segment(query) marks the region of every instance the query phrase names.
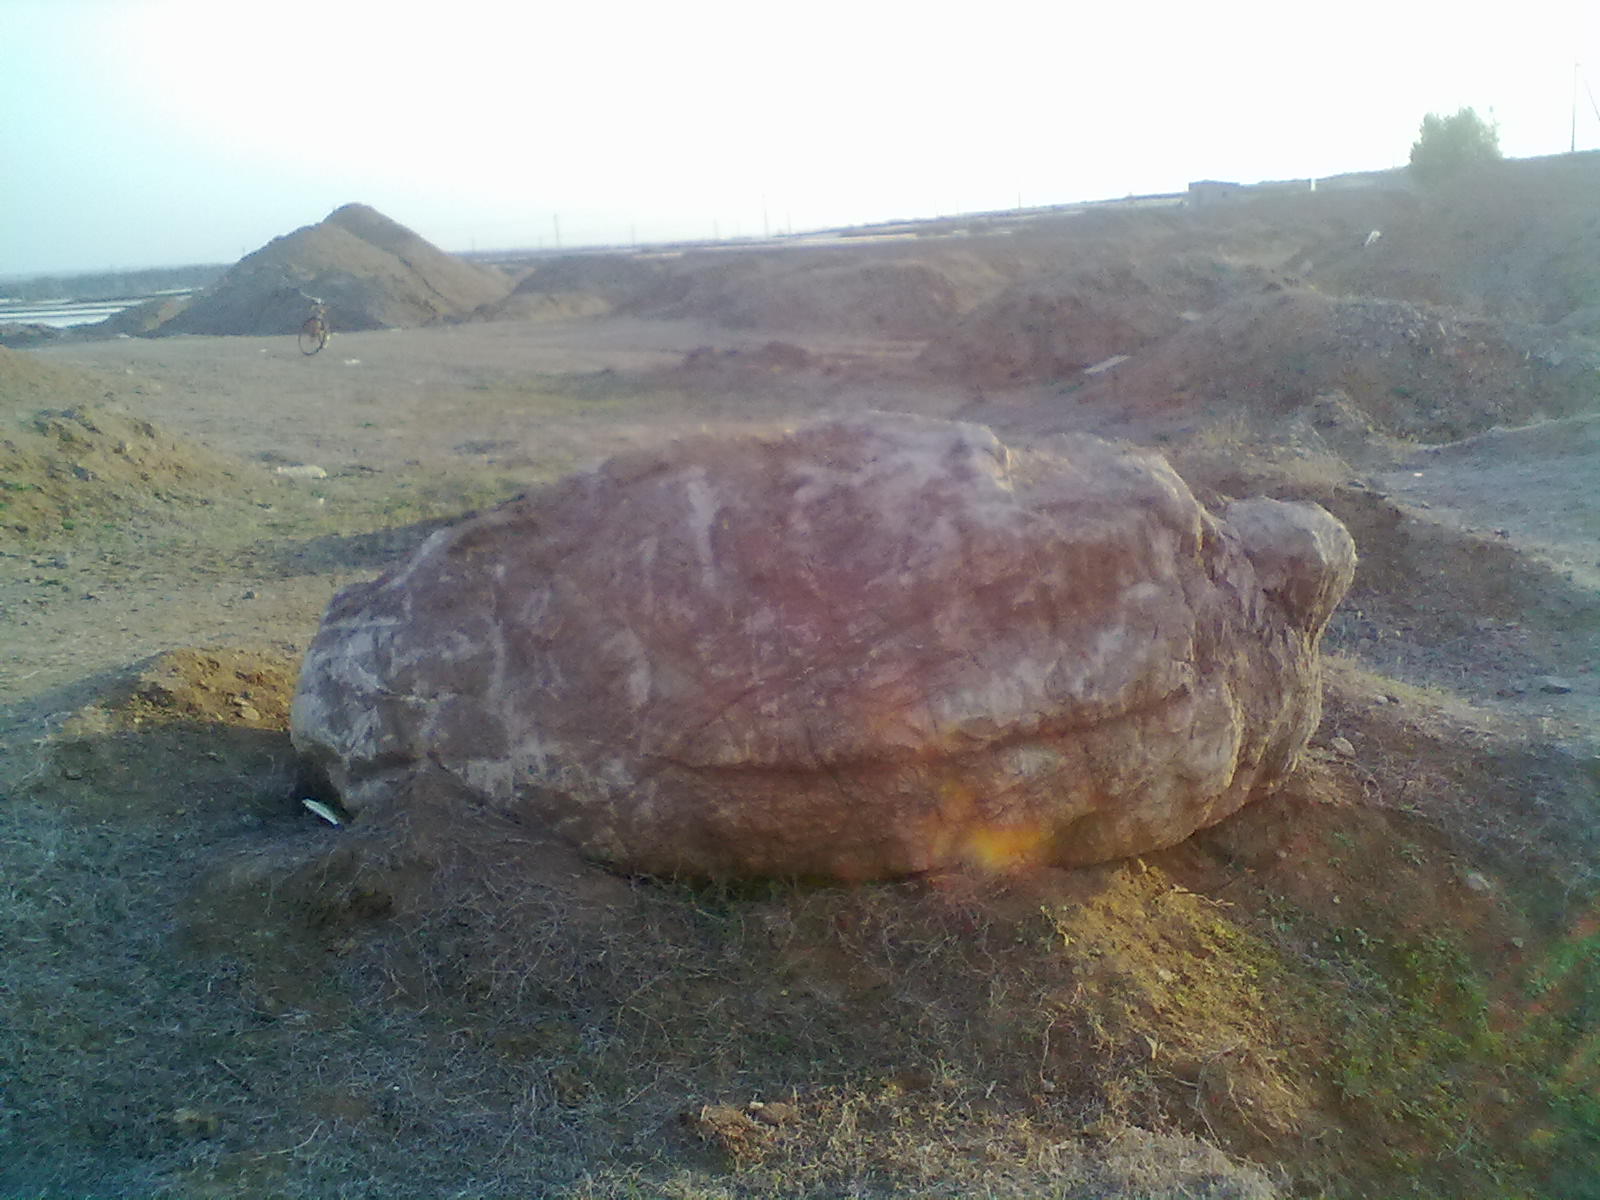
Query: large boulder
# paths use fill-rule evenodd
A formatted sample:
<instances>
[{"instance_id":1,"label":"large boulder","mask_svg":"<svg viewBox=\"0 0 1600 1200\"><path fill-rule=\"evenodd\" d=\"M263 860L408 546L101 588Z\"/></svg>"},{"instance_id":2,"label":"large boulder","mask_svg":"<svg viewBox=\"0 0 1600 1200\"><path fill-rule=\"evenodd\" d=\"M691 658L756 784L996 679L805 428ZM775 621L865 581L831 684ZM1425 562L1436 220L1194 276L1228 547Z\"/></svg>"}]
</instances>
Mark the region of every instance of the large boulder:
<instances>
[{"instance_id":1,"label":"large boulder","mask_svg":"<svg viewBox=\"0 0 1600 1200\"><path fill-rule=\"evenodd\" d=\"M768 433L689 438L664 449L627 454L436 533L401 565L336 597L306 659L292 713L293 740L358 819L418 802L442 785L566 838L594 857L632 871L705 877L788 875L864 879L968 865L1086 864L1164 847L1229 814L1289 773L1320 718L1319 635L1354 572L1354 547L1344 527L1319 507L1256 499L1209 514L1161 457L1081 436L1040 452L1010 452L983 426L879 413Z\"/></svg>"}]
</instances>

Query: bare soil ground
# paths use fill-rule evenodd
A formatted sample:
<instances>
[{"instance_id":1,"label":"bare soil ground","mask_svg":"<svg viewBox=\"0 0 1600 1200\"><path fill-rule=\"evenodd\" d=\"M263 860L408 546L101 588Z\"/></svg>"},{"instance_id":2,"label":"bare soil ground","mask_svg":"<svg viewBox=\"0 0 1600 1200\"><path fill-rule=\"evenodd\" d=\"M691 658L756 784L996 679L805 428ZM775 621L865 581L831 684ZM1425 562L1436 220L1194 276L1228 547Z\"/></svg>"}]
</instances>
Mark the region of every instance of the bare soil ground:
<instances>
[{"instance_id":1,"label":"bare soil ground","mask_svg":"<svg viewBox=\"0 0 1600 1200\"><path fill-rule=\"evenodd\" d=\"M1600 459L1593 382L1495 352L1474 360L1474 397L1549 395L1499 430L1476 398L1465 440L1418 440L1417 413L1449 414L1452 395L1430 362L1397 375L1390 343L1334 320L1276 360L1277 327L1246 315L1233 342L1174 333L1146 380L1040 380L980 394L916 365L926 342L613 316L346 334L309 360L286 338L172 338L75 344L0 358L0 615L0 1195L14 1196L1101 1197L1596 1197L1600 1142ZM1202 496L1265 494L1318 498L1352 526L1364 559L1354 592L1330 630L1326 721L1290 787L1171 851L1087 871L928 879L848 889L779 884L716 890L605 874L520 828L488 828L449 802L401 833L329 826L299 806L285 723L298 657L335 589L380 570L441 522L600 455L698 428L873 406L984 420L1017 441L1081 428L1162 445ZM1278 400L1300 367L1327 373L1292 404Z\"/></svg>"}]
</instances>

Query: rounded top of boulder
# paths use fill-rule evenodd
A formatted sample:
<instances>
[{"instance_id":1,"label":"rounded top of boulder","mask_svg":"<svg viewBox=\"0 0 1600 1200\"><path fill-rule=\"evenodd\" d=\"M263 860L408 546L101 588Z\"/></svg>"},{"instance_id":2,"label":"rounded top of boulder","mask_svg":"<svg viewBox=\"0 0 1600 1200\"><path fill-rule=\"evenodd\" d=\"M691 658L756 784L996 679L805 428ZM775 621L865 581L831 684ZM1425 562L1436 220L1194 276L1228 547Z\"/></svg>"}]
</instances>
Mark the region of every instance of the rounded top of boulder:
<instances>
[{"instance_id":1,"label":"rounded top of boulder","mask_svg":"<svg viewBox=\"0 0 1600 1200\"><path fill-rule=\"evenodd\" d=\"M547 570L561 638L620 649L630 668L597 657L573 688L611 711L630 713L630 740L640 753L687 765L807 768L868 758L976 746L1049 721L1065 706L1103 720L1175 687L1186 628L1162 618L1160 609L1181 599L1173 562L1197 553L1205 514L1183 483L1160 458L1085 442L1072 455L1014 456L987 427L900 414L870 413L766 433L688 437L669 448L623 455L490 514L478 536L452 540L441 561L474 562L489 535L519 544L529 571ZM748 725L728 723L735 706L766 714ZM1014 665L1002 678L992 664L1001 655Z\"/></svg>"}]
</instances>

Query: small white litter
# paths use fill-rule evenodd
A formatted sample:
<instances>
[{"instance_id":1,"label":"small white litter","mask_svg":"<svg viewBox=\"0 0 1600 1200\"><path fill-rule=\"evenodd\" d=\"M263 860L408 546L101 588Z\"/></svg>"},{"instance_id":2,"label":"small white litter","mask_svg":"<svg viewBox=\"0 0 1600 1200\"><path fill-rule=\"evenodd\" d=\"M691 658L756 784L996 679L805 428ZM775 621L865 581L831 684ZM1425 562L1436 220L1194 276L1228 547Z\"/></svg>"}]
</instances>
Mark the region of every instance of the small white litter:
<instances>
[{"instance_id":1,"label":"small white litter","mask_svg":"<svg viewBox=\"0 0 1600 1200\"><path fill-rule=\"evenodd\" d=\"M342 826L343 822L335 812L328 806L312 798L303 798L301 802L306 809L333 826Z\"/></svg>"},{"instance_id":2,"label":"small white litter","mask_svg":"<svg viewBox=\"0 0 1600 1200\"><path fill-rule=\"evenodd\" d=\"M356 366L361 365L361 360L357 358L350 358L343 360L343 365L348 366Z\"/></svg>"},{"instance_id":3,"label":"small white litter","mask_svg":"<svg viewBox=\"0 0 1600 1200\"><path fill-rule=\"evenodd\" d=\"M1084 369L1083 374L1091 376L1098 375L1112 369L1124 362L1128 361L1130 356L1126 355L1115 355Z\"/></svg>"},{"instance_id":4,"label":"small white litter","mask_svg":"<svg viewBox=\"0 0 1600 1200\"><path fill-rule=\"evenodd\" d=\"M1380 230L1372 230L1368 235L1364 243L1364 247L1370 247L1381 238L1382 234Z\"/></svg>"},{"instance_id":5,"label":"small white litter","mask_svg":"<svg viewBox=\"0 0 1600 1200\"><path fill-rule=\"evenodd\" d=\"M328 477L326 469L316 465L303 464L288 466L277 466L273 473L290 478L309 479L324 479Z\"/></svg>"}]
</instances>

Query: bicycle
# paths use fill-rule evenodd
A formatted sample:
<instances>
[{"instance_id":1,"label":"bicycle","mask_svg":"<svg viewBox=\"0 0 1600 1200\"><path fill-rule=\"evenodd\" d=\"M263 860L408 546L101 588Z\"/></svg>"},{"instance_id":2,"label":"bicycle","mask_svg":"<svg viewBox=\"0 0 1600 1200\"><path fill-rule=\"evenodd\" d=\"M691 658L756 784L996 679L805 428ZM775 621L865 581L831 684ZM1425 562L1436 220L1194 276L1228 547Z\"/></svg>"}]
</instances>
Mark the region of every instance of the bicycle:
<instances>
[{"instance_id":1,"label":"bicycle","mask_svg":"<svg viewBox=\"0 0 1600 1200\"><path fill-rule=\"evenodd\" d=\"M302 325L298 337L299 348L304 355L313 356L325 347L331 334L327 306L320 300L313 299L311 314Z\"/></svg>"}]
</instances>

